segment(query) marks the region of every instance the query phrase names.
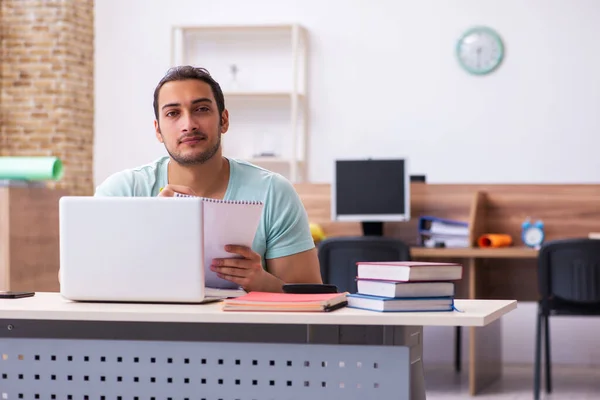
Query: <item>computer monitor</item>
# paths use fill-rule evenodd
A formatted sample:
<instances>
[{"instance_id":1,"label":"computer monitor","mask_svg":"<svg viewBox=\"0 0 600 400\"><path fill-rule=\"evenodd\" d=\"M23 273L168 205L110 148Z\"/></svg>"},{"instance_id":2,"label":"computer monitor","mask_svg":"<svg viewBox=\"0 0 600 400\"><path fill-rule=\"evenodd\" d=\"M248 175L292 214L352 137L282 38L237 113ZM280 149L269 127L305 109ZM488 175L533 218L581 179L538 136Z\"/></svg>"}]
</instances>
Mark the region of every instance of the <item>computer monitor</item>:
<instances>
[{"instance_id":1,"label":"computer monitor","mask_svg":"<svg viewBox=\"0 0 600 400\"><path fill-rule=\"evenodd\" d=\"M336 160L334 166L333 183L331 187L331 213L333 221L361 221L364 235L383 235L383 222L394 221L406 221L410 219L410 178L407 159L353 159L351 160Z\"/></svg>"}]
</instances>

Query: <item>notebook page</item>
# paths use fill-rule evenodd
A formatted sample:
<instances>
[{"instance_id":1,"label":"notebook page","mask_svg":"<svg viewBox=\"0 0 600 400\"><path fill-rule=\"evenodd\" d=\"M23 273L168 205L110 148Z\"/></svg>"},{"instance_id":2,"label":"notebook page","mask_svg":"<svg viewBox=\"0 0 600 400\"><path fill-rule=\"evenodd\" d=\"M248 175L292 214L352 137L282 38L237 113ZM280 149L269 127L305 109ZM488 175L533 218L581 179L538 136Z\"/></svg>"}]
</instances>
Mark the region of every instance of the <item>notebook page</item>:
<instances>
[{"instance_id":1,"label":"notebook page","mask_svg":"<svg viewBox=\"0 0 600 400\"><path fill-rule=\"evenodd\" d=\"M213 258L233 258L239 256L233 253L225 252L224 247L228 244L241 245L251 247L262 215L263 203L258 201L249 201L223 200L203 198L204 252L205 286L212 288L229 288L234 289L239 287L234 283L218 277L210 268ZM179 197L188 197L185 195L175 194Z\"/></svg>"}]
</instances>

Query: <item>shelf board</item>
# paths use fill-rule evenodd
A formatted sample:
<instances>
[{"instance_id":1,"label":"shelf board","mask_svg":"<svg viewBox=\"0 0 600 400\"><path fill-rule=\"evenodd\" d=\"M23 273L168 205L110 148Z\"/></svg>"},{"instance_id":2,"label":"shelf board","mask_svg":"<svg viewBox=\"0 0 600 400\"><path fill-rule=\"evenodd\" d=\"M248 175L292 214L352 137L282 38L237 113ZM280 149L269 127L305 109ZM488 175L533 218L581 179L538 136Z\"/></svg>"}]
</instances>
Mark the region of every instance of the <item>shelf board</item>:
<instances>
[{"instance_id":1,"label":"shelf board","mask_svg":"<svg viewBox=\"0 0 600 400\"><path fill-rule=\"evenodd\" d=\"M255 163L261 163L282 164L287 164L292 163L295 161L294 160L286 158L280 157L254 157L247 159L248 162ZM300 160L296 160L297 163L302 163L302 161Z\"/></svg>"},{"instance_id":2,"label":"shelf board","mask_svg":"<svg viewBox=\"0 0 600 400\"><path fill-rule=\"evenodd\" d=\"M246 31L250 30L255 31L287 31L291 32L296 25L302 32L304 29L301 25L289 24L244 25L188 25L174 26L174 29L180 29L186 31L201 31L208 32L213 31L217 32L226 31Z\"/></svg>"},{"instance_id":3,"label":"shelf board","mask_svg":"<svg viewBox=\"0 0 600 400\"><path fill-rule=\"evenodd\" d=\"M225 91L224 94L225 98L239 97L244 98L250 97L273 98L290 98L294 95L292 92L278 91L264 92L254 91L243 92L245 91ZM300 99L304 99L304 94L298 93L297 95Z\"/></svg>"}]
</instances>

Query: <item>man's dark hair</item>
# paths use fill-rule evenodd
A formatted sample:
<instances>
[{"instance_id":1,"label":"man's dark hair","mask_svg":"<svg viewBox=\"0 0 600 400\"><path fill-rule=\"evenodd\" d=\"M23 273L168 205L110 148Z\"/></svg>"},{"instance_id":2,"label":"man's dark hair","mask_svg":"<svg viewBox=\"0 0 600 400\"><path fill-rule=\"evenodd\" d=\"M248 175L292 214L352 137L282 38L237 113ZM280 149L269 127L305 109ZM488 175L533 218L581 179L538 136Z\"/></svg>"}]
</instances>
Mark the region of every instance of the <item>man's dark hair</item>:
<instances>
[{"instance_id":1,"label":"man's dark hair","mask_svg":"<svg viewBox=\"0 0 600 400\"><path fill-rule=\"evenodd\" d=\"M172 81L177 81L193 79L204 81L211 86L212 92L218 108L220 118L225 108L224 100L224 96L220 86L212 77L208 71L204 68L185 65L187 66L179 66L170 68L165 75L160 81L155 89L153 105L156 120L158 121L158 99L159 91L165 83Z\"/></svg>"}]
</instances>

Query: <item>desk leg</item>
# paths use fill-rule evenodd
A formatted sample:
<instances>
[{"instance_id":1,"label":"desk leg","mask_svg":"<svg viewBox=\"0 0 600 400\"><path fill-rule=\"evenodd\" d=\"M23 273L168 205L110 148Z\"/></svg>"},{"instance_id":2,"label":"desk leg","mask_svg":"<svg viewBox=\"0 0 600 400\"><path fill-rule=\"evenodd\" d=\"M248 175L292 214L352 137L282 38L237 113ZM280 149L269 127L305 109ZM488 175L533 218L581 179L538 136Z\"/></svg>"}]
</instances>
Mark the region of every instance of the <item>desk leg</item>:
<instances>
[{"instance_id":1,"label":"desk leg","mask_svg":"<svg viewBox=\"0 0 600 400\"><path fill-rule=\"evenodd\" d=\"M409 374L409 383L408 399L413 400L426 400L426 392L422 358L423 352L423 326L391 326L387 327L375 326L328 326L320 325L309 327L308 343L351 345L399 346L408 348L409 353L407 369ZM400 376L406 371L401 367ZM403 396L398 392L399 397Z\"/></svg>"},{"instance_id":2,"label":"desk leg","mask_svg":"<svg viewBox=\"0 0 600 400\"><path fill-rule=\"evenodd\" d=\"M474 396L487 386L501 377L502 371L502 349L501 326L501 320L499 319L484 327L473 327L469 328L469 386L470 394ZM478 299L477 287L476 259L468 259L469 277L469 299Z\"/></svg>"},{"instance_id":3,"label":"desk leg","mask_svg":"<svg viewBox=\"0 0 600 400\"><path fill-rule=\"evenodd\" d=\"M410 335L414 340L409 339L407 344L410 348L411 372L411 400L426 400L426 394L424 372L422 357L423 355L423 327L419 326L420 327L410 327L412 330Z\"/></svg>"},{"instance_id":4,"label":"desk leg","mask_svg":"<svg viewBox=\"0 0 600 400\"><path fill-rule=\"evenodd\" d=\"M423 356L423 326L397 326L395 327L384 327L384 345L407 346L410 352L410 400L426 400L426 393L422 356Z\"/></svg>"},{"instance_id":5,"label":"desk leg","mask_svg":"<svg viewBox=\"0 0 600 400\"><path fill-rule=\"evenodd\" d=\"M470 361L470 368L469 385L471 395L475 395L484 388L500 378L502 374L502 352L501 329L501 320L499 319L484 327L470 328L470 350L471 354Z\"/></svg>"}]
</instances>

